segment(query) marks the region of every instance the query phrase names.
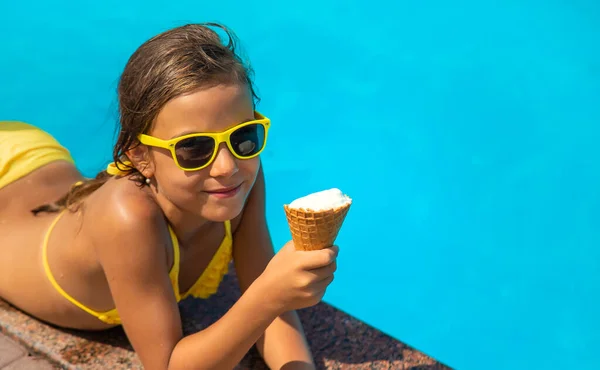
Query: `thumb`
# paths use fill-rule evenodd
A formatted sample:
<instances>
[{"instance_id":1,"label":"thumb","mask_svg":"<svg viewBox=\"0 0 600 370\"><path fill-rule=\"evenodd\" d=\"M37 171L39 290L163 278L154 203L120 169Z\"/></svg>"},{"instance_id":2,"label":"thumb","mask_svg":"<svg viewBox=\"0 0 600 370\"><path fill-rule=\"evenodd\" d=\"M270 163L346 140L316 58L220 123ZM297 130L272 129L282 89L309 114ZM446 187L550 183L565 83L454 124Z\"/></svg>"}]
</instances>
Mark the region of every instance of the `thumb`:
<instances>
[{"instance_id":1,"label":"thumb","mask_svg":"<svg viewBox=\"0 0 600 370\"><path fill-rule=\"evenodd\" d=\"M282 247L282 251L290 253L289 252L295 251L295 245L293 241L294 240L290 240Z\"/></svg>"}]
</instances>

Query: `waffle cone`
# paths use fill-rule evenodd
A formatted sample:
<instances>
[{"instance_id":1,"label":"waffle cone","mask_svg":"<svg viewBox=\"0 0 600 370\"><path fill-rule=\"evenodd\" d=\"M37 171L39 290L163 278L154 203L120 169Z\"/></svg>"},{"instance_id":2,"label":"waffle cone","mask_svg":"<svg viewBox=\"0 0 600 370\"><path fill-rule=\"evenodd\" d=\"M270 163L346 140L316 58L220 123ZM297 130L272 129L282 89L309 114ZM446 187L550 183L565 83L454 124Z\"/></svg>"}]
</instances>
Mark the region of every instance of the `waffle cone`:
<instances>
[{"instance_id":1,"label":"waffle cone","mask_svg":"<svg viewBox=\"0 0 600 370\"><path fill-rule=\"evenodd\" d=\"M344 221L350 207L351 203L343 206L323 211L314 211L301 208L297 209L284 205L284 208L294 244L296 249L305 251L314 250L318 250L332 246Z\"/></svg>"}]
</instances>

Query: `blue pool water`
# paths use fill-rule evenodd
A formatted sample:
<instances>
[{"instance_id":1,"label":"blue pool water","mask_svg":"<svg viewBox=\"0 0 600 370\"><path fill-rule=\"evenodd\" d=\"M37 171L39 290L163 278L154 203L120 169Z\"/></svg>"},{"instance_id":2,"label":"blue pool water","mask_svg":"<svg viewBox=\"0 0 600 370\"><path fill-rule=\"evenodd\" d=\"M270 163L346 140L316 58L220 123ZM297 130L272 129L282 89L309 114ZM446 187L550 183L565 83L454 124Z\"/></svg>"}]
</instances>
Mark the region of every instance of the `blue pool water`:
<instances>
[{"instance_id":1,"label":"blue pool water","mask_svg":"<svg viewBox=\"0 0 600 370\"><path fill-rule=\"evenodd\" d=\"M338 240L341 249L337 278L325 297L326 301L457 369L599 369L600 309L600 128L600 3L592 0L420 1L306 1L290 4L268 1L208 3L182 0L168 4L159 1L47 2L36 0L27 2L0 2L0 119L21 119L48 129L70 148L82 171L91 177L109 161L116 114L115 93L117 78L131 52L150 36L171 27L194 21L221 21L232 27L238 34L256 70L260 107L274 122L269 148L264 155L268 185L268 218L277 248L290 238L281 205L305 193L337 186L354 198L354 204Z\"/></svg>"}]
</instances>

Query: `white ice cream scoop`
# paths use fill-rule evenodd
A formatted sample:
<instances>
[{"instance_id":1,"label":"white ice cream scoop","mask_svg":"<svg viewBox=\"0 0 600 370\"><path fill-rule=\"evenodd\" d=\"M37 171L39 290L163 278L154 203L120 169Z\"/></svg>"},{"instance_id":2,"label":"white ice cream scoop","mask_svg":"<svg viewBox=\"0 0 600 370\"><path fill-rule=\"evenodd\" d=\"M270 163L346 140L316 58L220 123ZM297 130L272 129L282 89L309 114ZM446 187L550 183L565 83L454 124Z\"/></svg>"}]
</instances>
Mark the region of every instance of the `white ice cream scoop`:
<instances>
[{"instance_id":1,"label":"white ice cream scoop","mask_svg":"<svg viewBox=\"0 0 600 370\"><path fill-rule=\"evenodd\" d=\"M317 192L304 196L295 200L289 204L289 207L295 209L302 209L315 211L317 212L337 208L351 203L352 202L351 198L341 192L341 190L337 188L330 189Z\"/></svg>"}]
</instances>

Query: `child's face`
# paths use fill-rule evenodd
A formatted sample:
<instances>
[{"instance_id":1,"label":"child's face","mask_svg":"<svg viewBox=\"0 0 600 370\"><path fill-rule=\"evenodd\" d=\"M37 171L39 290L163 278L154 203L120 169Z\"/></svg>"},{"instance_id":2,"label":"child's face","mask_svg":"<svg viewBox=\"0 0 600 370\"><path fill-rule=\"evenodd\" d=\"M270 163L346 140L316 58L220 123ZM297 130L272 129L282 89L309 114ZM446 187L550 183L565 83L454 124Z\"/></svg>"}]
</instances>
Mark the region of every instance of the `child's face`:
<instances>
[{"instance_id":1,"label":"child's face","mask_svg":"<svg viewBox=\"0 0 600 370\"><path fill-rule=\"evenodd\" d=\"M221 143L214 159L207 167L193 171L185 171L177 166L169 150L153 147L150 151L150 158L154 165L154 177L156 181L159 197L164 198L169 206L174 206L183 211L191 213L212 221L223 221L232 219L241 213L246 199L255 181L260 164L259 157L248 159L238 159L231 152L225 143ZM224 131L241 123L255 119L251 93L246 86L236 85L218 85L170 100L160 112L152 129L148 134L161 139L170 139L193 133L212 133ZM187 153L182 150L182 158Z\"/></svg>"}]
</instances>

